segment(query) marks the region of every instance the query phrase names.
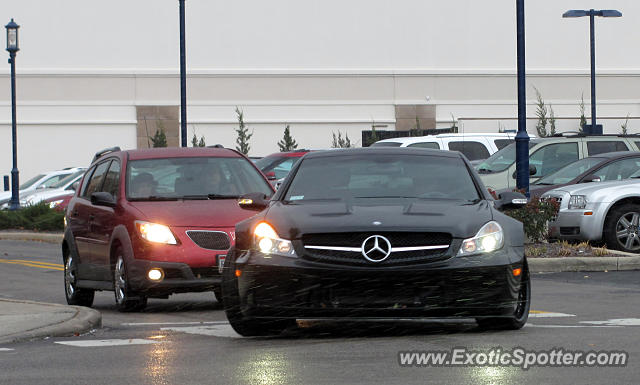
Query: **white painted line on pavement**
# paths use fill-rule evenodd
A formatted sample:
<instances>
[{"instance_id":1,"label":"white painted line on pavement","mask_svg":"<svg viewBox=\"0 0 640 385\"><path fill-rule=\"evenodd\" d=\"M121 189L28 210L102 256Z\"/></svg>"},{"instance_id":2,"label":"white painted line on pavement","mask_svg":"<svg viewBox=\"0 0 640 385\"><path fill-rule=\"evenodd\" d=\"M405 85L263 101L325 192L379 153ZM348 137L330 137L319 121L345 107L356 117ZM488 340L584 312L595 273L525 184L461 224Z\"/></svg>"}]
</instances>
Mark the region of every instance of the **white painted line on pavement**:
<instances>
[{"instance_id":1,"label":"white painted line on pavement","mask_svg":"<svg viewBox=\"0 0 640 385\"><path fill-rule=\"evenodd\" d=\"M214 324L212 325L219 324L228 324L228 321L217 321L203 322L197 321L195 322L159 322L137 323L122 323L121 326L145 326L168 325L203 325Z\"/></svg>"},{"instance_id":2,"label":"white painted line on pavement","mask_svg":"<svg viewBox=\"0 0 640 385\"><path fill-rule=\"evenodd\" d=\"M596 325L617 326L640 326L640 318L624 318L622 319L610 319L606 321L581 321L580 323Z\"/></svg>"},{"instance_id":3,"label":"white painted line on pavement","mask_svg":"<svg viewBox=\"0 0 640 385\"><path fill-rule=\"evenodd\" d=\"M554 318L571 317L575 317L575 315L573 314L561 313L554 312L536 311L531 311L529 315L529 318Z\"/></svg>"},{"instance_id":4,"label":"white painted line on pavement","mask_svg":"<svg viewBox=\"0 0 640 385\"><path fill-rule=\"evenodd\" d=\"M200 327L196 326L188 327L169 327L161 328L162 331L170 331L181 332L190 334L211 336L229 338L243 338L235 332L229 324L224 325L220 325L204 326Z\"/></svg>"},{"instance_id":5,"label":"white painted line on pavement","mask_svg":"<svg viewBox=\"0 0 640 385\"><path fill-rule=\"evenodd\" d=\"M58 341L54 343L59 344L77 347L95 347L116 346L135 345L139 345L154 344L162 342L160 341L149 340L143 339L111 339L107 340L95 340L73 341Z\"/></svg>"},{"instance_id":6,"label":"white painted line on pavement","mask_svg":"<svg viewBox=\"0 0 640 385\"><path fill-rule=\"evenodd\" d=\"M0 352L8 351L12 351L15 349L7 348L0 348Z\"/></svg>"},{"instance_id":7,"label":"white painted line on pavement","mask_svg":"<svg viewBox=\"0 0 640 385\"><path fill-rule=\"evenodd\" d=\"M621 326L615 326L593 325L539 325L530 323L526 323L525 327L544 328L618 328Z\"/></svg>"}]
</instances>

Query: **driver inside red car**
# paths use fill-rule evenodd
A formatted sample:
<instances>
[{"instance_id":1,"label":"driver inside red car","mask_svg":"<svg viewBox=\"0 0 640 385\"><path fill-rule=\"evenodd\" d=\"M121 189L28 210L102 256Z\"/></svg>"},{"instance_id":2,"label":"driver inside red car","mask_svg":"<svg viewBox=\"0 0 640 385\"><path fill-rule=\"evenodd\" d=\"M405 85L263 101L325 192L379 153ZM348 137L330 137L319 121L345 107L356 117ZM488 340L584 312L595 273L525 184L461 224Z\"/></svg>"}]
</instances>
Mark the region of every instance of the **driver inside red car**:
<instances>
[{"instance_id":1,"label":"driver inside red car","mask_svg":"<svg viewBox=\"0 0 640 385\"><path fill-rule=\"evenodd\" d=\"M144 172L137 175L132 181L131 191L133 196L140 197L147 197L152 195L155 191L157 183L151 174L147 172Z\"/></svg>"}]
</instances>

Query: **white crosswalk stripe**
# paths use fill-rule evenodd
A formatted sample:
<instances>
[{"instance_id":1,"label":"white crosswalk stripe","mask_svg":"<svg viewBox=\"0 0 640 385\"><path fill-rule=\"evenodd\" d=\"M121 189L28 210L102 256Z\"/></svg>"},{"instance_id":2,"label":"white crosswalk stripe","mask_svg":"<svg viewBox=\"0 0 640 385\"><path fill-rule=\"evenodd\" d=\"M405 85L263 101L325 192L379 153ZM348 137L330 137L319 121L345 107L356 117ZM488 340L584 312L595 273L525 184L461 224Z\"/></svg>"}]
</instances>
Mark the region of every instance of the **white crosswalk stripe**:
<instances>
[{"instance_id":1,"label":"white crosswalk stripe","mask_svg":"<svg viewBox=\"0 0 640 385\"><path fill-rule=\"evenodd\" d=\"M160 329L163 331L168 331L181 332L191 334L211 336L229 338L241 338L241 336L236 333L228 323L224 324L205 326L173 327L165 327Z\"/></svg>"},{"instance_id":2,"label":"white crosswalk stripe","mask_svg":"<svg viewBox=\"0 0 640 385\"><path fill-rule=\"evenodd\" d=\"M575 315L573 314L560 313L552 312L534 311L529 314L529 318L556 318L571 317L575 317Z\"/></svg>"},{"instance_id":3,"label":"white crosswalk stripe","mask_svg":"<svg viewBox=\"0 0 640 385\"><path fill-rule=\"evenodd\" d=\"M161 343L161 341L157 341L144 339L109 339L105 340L93 340L71 341L57 341L54 343L58 344L77 347L97 347L118 346L135 345L139 345L154 344Z\"/></svg>"},{"instance_id":4,"label":"white crosswalk stripe","mask_svg":"<svg viewBox=\"0 0 640 385\"><path fill-rule=\"evenodd\" d=\"M595 325L612 326L640 326L640 318L624 318L620 319L611 319L604 321L580 321L580 323L587 324Z\"/></svg>"},{"instance_id":5,"label":"white crosswalk stripe","mask_svg":"<svg viewBox=\"0 0 640 385\"><path fill-rule=\"evenodd\" d=\"M528 323L524 326L526 327L543 328L617 328L620 326L595 325L551 325L543 324L545 325L539 324Z\"/></svg>"},{"instance_id":6,"label":"white crosswalk stripe","mask_svg":"<svg viewBox=\"0 0 640 385\"><path fill-rule=\"evenodd\" d=\"M122 323L121 326L149 326L170 325L205 325L226 324L229 322L225 321L210 321L206 322L202 321L196 321L192 322L152 322L130 323Z\"/></svg>"}]
</instances>

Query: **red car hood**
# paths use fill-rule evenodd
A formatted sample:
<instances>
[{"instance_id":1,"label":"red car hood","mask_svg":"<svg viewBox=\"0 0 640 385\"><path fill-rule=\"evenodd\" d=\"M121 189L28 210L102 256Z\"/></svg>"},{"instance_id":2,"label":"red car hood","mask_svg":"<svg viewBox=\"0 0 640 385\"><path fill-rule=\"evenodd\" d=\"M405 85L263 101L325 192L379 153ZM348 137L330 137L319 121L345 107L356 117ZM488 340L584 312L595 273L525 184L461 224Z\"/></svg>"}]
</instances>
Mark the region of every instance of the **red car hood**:
<instances>
[{"instance_id":1,"label":"red car hood","mask_svg":"<svg viewBox=\"0 0 640 385\"><path fill-rule=\"evenodd\" d=\"M256 214L257 212L240 208L236 199L227 199L223 200L208 200L166 201L155 202L141 201L130 202L131 205L143 214L140 219L175 227L209 227L222 228L235 227L235 224Z\"/></svg>"}]
</instances>

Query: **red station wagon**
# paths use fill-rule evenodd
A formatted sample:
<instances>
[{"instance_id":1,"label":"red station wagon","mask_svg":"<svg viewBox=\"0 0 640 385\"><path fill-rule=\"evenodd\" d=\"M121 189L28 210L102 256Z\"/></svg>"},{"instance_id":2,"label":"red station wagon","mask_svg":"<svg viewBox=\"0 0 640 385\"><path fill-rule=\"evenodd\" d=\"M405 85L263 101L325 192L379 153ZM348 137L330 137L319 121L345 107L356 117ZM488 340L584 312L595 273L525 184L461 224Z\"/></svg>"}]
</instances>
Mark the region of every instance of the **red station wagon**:
<instances>
[{"instance_id":1,"label":"red station wagon","mask_svg":"<svg viewBox=\"0 0 640 385\"><path fill-rule=\"evenodd\" d=\"M265 177L246 157L234 150L221 148L171 148L121 151L118 147L97 153L67 209L65 220L66 226L62 248L66 299L70 305L92 306L95 290L114 290L117 308L122 311L142 310L146 305L147 298L167 298L171 293L213 291L220 300L220 273L227 251L235 242L235 224L255 214L238 206L238 197L254 192L269 197L275 192Z\"/></svg>"}]
</instances>

